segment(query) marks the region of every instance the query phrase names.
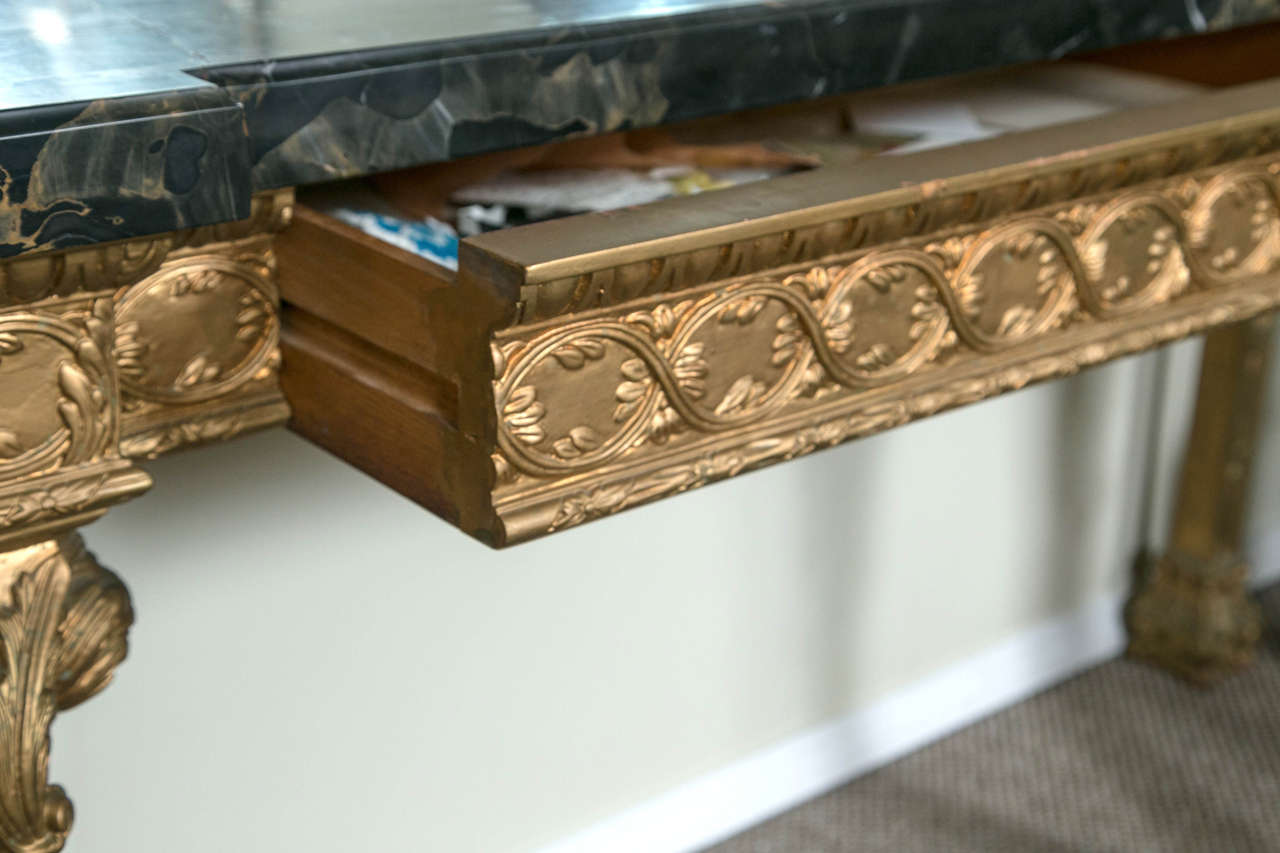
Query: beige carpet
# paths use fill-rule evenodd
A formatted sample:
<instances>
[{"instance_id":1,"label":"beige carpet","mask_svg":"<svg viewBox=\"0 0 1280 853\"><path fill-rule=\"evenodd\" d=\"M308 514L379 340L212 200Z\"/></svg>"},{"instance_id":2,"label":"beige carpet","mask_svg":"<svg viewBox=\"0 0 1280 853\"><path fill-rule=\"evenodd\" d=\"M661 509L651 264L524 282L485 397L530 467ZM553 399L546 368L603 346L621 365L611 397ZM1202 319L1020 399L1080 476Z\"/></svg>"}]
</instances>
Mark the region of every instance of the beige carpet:
<instances>
[{"instance_id":1,"label":"beige carpet","mask_svg":"<svg viewBox=\"0 0 1280 853\"><path fill-rule=\"evenodd\" d=\"M1195 688L1128 659L1112 661L712 848L715 853L810 853L983 851L1280 851L1280 587L1272 587L1263 599L1264 616L1271 627L1258 663L1208 691Z\"/></svg>"}]
</instances>

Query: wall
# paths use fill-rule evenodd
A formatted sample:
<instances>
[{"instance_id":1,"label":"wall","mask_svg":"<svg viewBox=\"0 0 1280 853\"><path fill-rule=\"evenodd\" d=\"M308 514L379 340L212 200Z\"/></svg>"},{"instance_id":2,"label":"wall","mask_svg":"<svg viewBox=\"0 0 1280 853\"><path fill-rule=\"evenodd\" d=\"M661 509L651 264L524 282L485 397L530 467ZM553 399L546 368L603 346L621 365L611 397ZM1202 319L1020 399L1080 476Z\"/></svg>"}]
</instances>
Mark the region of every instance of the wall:
<instances>
[{"instance_id":1,"label":"wall","mask_svg":"<svg viewBox=\"0 0 1280 853\"><path fill-rule=\"evenodd\" d=\"M55 722L52 777L67 787L78 809L70 851L515 851L545 845L772 744L868 705L1033 627L1123 590L1142 528L1155 362L1149 355L959 411L503 552L488 551L334 458L281 430L157 461L155 490L88 529L91 547L129 582L138 615L129 659L107 692ZM1159 468L1167 481L1197 355L1191 343L1174 354ZM1267 457L1280 462L1280 430Z\"/></svg>"}]
</instances>

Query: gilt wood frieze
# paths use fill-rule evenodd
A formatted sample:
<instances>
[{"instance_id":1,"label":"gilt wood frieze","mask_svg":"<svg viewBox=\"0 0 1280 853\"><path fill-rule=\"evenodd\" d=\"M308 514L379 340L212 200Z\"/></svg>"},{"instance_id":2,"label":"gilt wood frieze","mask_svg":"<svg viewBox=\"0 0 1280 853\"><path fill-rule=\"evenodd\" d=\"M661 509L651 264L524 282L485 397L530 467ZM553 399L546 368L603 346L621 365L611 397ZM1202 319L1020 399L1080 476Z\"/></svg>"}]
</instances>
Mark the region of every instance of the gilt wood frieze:
<instances>
[{"instance_id":1,"label":"gilt wood frieze","mask_svg":"<svg viewBox=\"0 0 1280 853\"><path fill-rule=\"evenodd\" d=\"M486 542L501 546L527 540L744 472L1272 310L1280 304L1280 85L1269 81L1188 98L1171 107L1143 109L936 150L825 168L701 195L485 233L461 241L457 276L311 209L280 239L287 386L300 432Z\"/></svg>"},{"instance_id":2,"label":"gilt wood frieze","mask_svg":"<svg viewBox=\"0 0 1280 853\"><path fill-rule=\"evenodd\" d=\"M49 727L56 712L74 706L103 688L124 656L132 613L126 588L92 558L74 530L149 487L151 480L131 460L283 421L288 411L278 388L279 328L272 234L288 222L291 195L280 193L257 199L251 220L131 241L23 256L0 264L0 850L31 853L61 850L72 820L71 804L61 787L48 783Z\"/></svg>"},{"instance_id":3,"label":"gilt wood frieze","mask_svg":"<svg viewBox=\"0 0 1280 853\"><path fill-rule=\"evenodd\" d=\"M1155 180L1119 181L1122 188L1107 190L1104 175L1075 185L1082 193L1051 177L989 194L1005 203L981 209L977 222L962 222L954 199L918 206L915 219L943 227L898 227L909 235L871 248L838 254L501 330L492 341L496 434L494 507L512 541L559 530L618 510L884 429L1262 312L1280 304L1280 188L1280 161L1264 155ZM1274 136L1256 135L1251 145L1271 148ZM1219 147L1191 158L1224 159Z\"/></svg>"},{"instance_id":4,"label":"gilt wood frieze","mask_svg":"<svg viewBox=\"0 0 1280 853\"><path fill-rule=\"evenodd\" d=\"M0 548L38 537L54 529L74 526L97 517L108 507L148 487L150 481L119 455L120 410L119 391L112 356L114 333L114 306L109 293L98 292L42 302L0 312Z\"/></svg>"},{"instance_id":5,"label":"gilt wood frieze","mask_svg":"<svg viewBox=\"0 0 1280 853\"><path fill-rule=\"evenodd\" d=\"M117 332L113 349L123 397L122 453L132 457L152 457L179 447L230 438L242 432L282 422L289 414L279 390L279 305L273 235L288 224L292 207L291 193L279 192L255 197L250 219L172 234L148 274L116 290Z\"/></svg>"}]
</instances>

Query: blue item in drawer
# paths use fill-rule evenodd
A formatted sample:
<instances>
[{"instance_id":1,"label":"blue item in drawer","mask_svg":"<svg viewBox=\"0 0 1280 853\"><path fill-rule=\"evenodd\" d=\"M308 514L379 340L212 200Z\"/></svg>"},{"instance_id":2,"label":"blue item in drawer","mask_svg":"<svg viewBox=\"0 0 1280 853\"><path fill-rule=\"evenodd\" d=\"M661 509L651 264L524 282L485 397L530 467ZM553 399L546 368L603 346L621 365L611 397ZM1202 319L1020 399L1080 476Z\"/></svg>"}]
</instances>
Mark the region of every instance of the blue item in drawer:
<instances>
[{"instance_id":1,"label":"blue item in drawer","mask_svg":"<svg viewBox=\"0 0 1280 853\"><path fill-rule=\"evenodd\" d=\"M458 268L458 233L448 224L429 217L422 220L411 220L388 214L342 207L327 210L332 216L351 225L376 238L411 252L453 270Z\"/></svg>"}]
</instances>

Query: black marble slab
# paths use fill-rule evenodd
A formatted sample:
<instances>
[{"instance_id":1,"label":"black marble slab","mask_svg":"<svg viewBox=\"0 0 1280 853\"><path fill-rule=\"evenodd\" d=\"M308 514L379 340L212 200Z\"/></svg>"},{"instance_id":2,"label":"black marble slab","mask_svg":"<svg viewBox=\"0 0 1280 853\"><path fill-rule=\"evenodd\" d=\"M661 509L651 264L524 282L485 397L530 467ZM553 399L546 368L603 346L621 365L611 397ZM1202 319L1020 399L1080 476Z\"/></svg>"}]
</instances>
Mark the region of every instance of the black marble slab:
<instances>
[{"instance_id":1,"label":"black marble slab","mask_svg":"<svg viewBox=\"0 0 1280 853\"><path fill-rule=\"evenodd\" d=\"M209 88L0 112L0 258L39 248L58 248L134 237L247 217L250 211L249 149L242 107L222 90Z\"/></svg>"},{"instance_id":2,"label":"black marble slab","mask_svg":"<svg viewBox=\"0 0 1280 853\"><path fill-rule=\"evenodd\" d=\"M253 190L332 180L561 138L675 121L924 78L1060 57L1082 51L1280 19L1280 0L883 0L622 0L364 0L53 0L45 4L0 0L0 223L0 255L206 224L243 216Z\"/></svg>"}]
</instances>

